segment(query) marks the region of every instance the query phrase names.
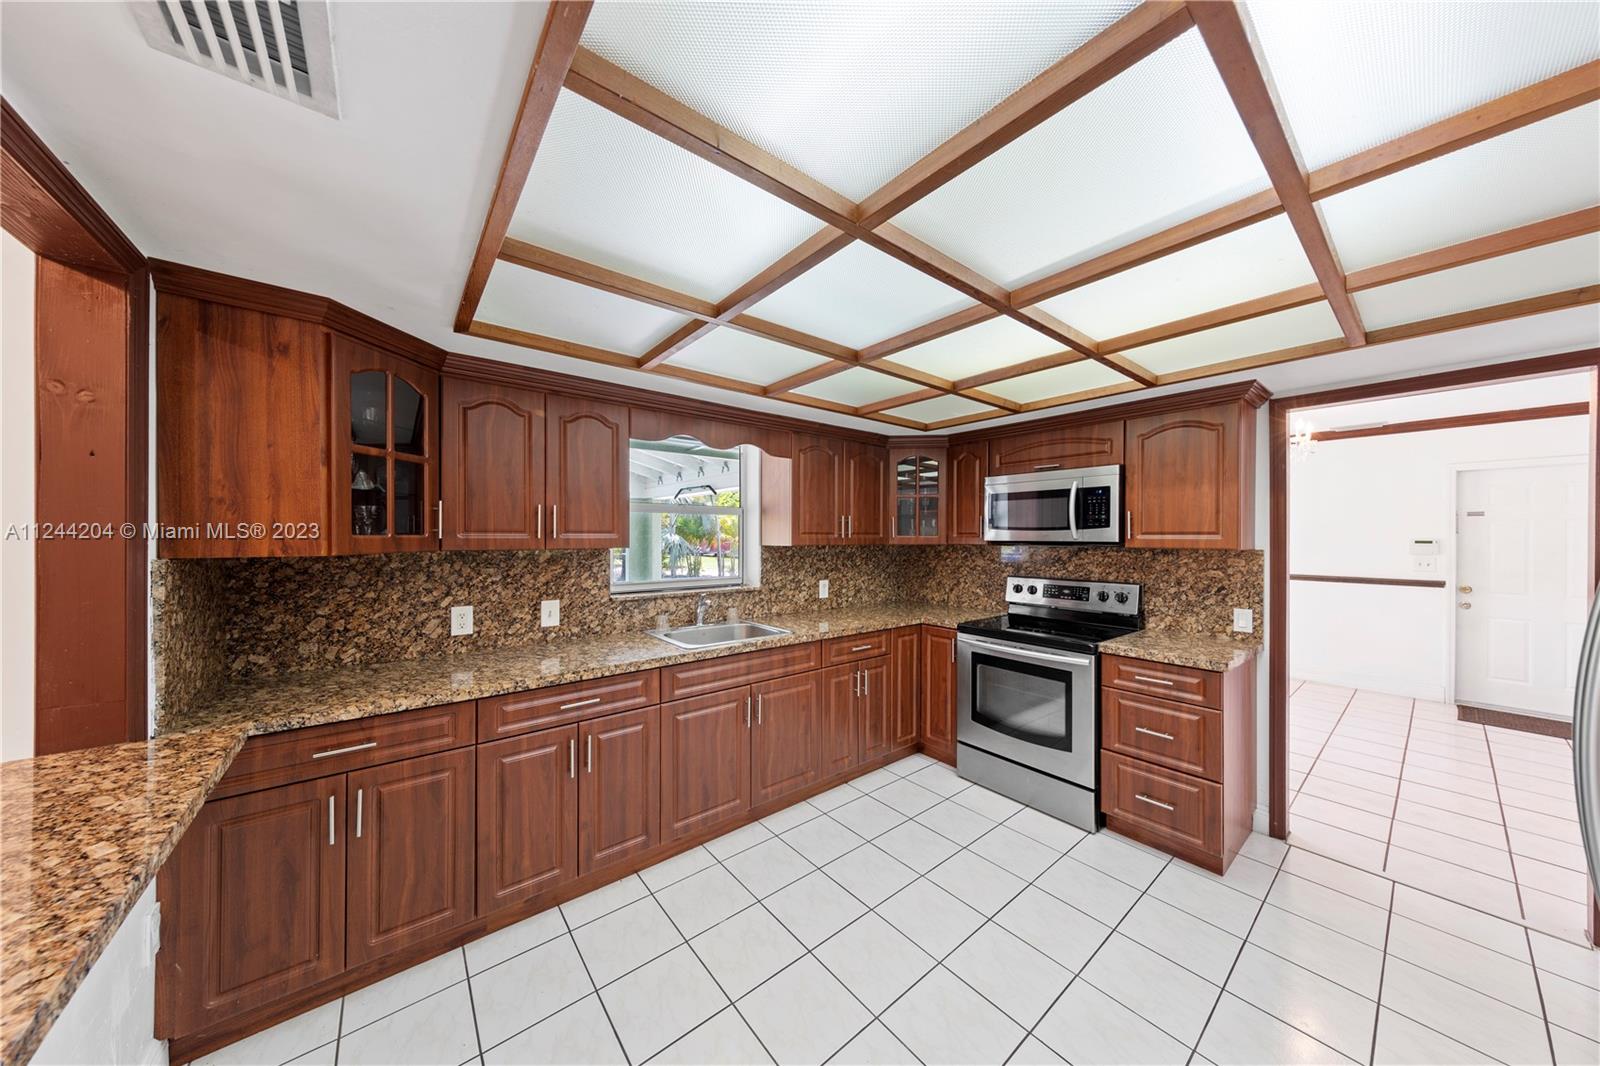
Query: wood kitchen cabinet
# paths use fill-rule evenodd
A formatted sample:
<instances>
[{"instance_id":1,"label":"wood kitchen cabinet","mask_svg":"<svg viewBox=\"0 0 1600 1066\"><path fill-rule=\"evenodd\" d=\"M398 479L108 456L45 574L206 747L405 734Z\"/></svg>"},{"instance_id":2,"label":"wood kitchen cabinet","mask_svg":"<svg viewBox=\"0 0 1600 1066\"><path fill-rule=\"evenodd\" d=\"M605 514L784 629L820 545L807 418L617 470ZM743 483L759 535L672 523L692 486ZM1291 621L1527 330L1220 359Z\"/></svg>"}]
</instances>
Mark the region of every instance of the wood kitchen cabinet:
<instances>
[{"instance_id":1,"label":"wood kitchen cabinet","mask_svg":"<svg viewBox=\"0 0 1600 1066\"><path fill-rule=\"evenodd\" d=\"M546 448L546 396L540 392L472 379L445 377L441 389L441 546L446 549L538 549L544 547Z\"/></svg>"},{"instance_id":2,"label":"wood kitchen cabinet","mask_svg":"<svg viewBox=\"0 0 1600 1066\"><path fill-rule=\"evenodd\" d=\"M843 518L845 507L843 442L829 437L797 433L794 437L789 504L792 527L788 542L797 545L814 545L836 543L843 538Z\"/></svg>"},{"instance_id":3,"label":"wood kitchen cabinet","mask_svg":"<svg viewBox=\"0 0 1600 1066\"><path fill-rule=\"evenodd\" d=\"M943 543L947 537L948 494L947 449L931 447L898 447L889 449L890 487L889 540L894 543L917 544Z\"/></svg>"},{"instance_id":4,"label":"wood kitchen cabinet","mask_svg":"<svg viewBox=\"0 0 1600 1066\"><path fill-rule=\"evenodd\" d=\"M661 835L664 840L678 839L740 818L751 806L750 728L747 717L752 711L748 685L667 703L661 706Z\"/></svg>"},{"instance_id":5,"label":"wood kitchen cabinet","mask_svg":"<svg viewBox=\"0 0 1600 1066\"><path fill-rule=\"evenodd\" d=\"M755 714L751 735L752 804L758 806L815 783L821 774L822 756L822 689L820 672L812 672L763 682L750 687Z\"/></svg>"},{"instance_id":6,"label":"wood kitchen cabinet","mask_svg":"<svg viewBox=\"0 0 1600 1066\"><path fill-rule=\"evenodd\" d=\"M621 863L654 846L659 840L659 789L660 769L658 708L653 707L586 721L580 727L579 746L584 767L579 775L578 828L580 876Z\"/></svg>"},{"instance_id":7,"label":"wood kitchen cabinet","mask_svg":"<svg viewBox=\"0 0 1600 1066\"><path fill-rule=\"evenodd\" d=\"M984 481L987 471L989 449L987 442L979 441L952 445L947 452L948 476L948 528L945 542L953 544L973 544L984 543Z\"/></svg>"},{"instance_id":8,"label":"wood kitchen cabinet","mask_svg":"<svg viewBox=\"0 0 1600 1066\"><path fill-rule=\"evenodd\" d=\"M952 764L955 760L955 723L957 688L956 651L956 631L947 628L923 626L920 652L921 668L922 742L926 754Z\"/></svg>"},{"instance_id":9,"label":"wood kitchen cabinet","mask_svg":"<svg viewBox=\"0 0 1600 1066\"><path fill-rule=\"evenodd\" d=\"M474 895L476 840L474 753L468 748L351 772L345 784L350 800L344 812L347 859L347 965L353 967L392 952L424 942L470 921L475 913Z\"/></svg>"},{"instance_id":10,"label":"wood kitchen cabinet","mask_svg":"<svg viewBox=\"0 0 1600 1066\"><path fill-rule=\"evenodd\" d=\"M577 726L568 726L479 745L475 752L478 766L477 894L479 914L486 914L547 895L578 876L578 839Z\"/></svg>"},{"instance_id":11,"label":"wood kitchen cabinet","mask_svg":"<svg viewBox=\"0 0 1600 1066\"><path fill-rule=\"evenodd\" d=\"M913 626L894 630L890 638L889 677L887 719L888 750L908 749L917 745L920 732L921 628Z\"/></svg>"},{"instance_id":12,"label":"wood kitchen cabinet","mask_svg":"<svg viewBox=\"0 0 1600 1066\"><path fill-rule=\"evenodd\" d=\"M860 728L858 722L859 663L849 663L827 668L822 671L823 704L822 739L822 776L831 777L846 772L858 763L860 743Z\"/></svg>"},{"instance_id":13,"label":"wood kitchen cabinet","mask_svg":"<svg viewBox=\"0 0 1600 1066\"><path fill-rule=\"evenodd\" d=\"M852 441L845 446L846 494L845 543L883 543L888 537L888 496L889 476L888 453L885 447Z\"/></svg>"},{"instance_id":14,"label":"wood kitchen cabinet","mask_svg":"<svg viewBox=\"0 0 1600 1066\"><path fill-rule=\"evenodd\" d=\"M545 546L551 548L602 548L627 547L628 541L629 412L627 406L558 394L549 394L546 400L546 488L548 508Z\"/></svg>"},{"instance_id":15,"label":"wood kitchen cabinet","mask_svg":"<svg viewBox=\"0 0 1600 1066\"><path fill-rule=\"evenodd\" d=\"M1128 513L1125 546L1135 548L1200 548L1233 549L1254 547L1254 448L1256 409L1250 402L1239 400L1203 407L1130 419L1126 423L1125 505Z\"/></svg>"},{"instance_id":16,"label":"wood kitchen cabinet","mask_svg":"<svg viewBox=\"0 0 1600 1066\"><path fill-rule=\"evenodd\" d=\"M792 459L762 457L762 542L768 545L882 544L889 536L888 451L885 447L819 435L795 433Z\"/></svg>"},{"instance_id":17,"label":"wood kitchen cabinet","mask_svg":"<svg viewBox=\"0 0 1600 1066\"><path fill-rule=\"evenodd\" d=\"M988 474L993 475L1020 474L1081 467L1092 467L1122 464L1124 455L1124 425L1120 420L1059 426L996 437L989 442Z\"/></svg>"}]
</instances>

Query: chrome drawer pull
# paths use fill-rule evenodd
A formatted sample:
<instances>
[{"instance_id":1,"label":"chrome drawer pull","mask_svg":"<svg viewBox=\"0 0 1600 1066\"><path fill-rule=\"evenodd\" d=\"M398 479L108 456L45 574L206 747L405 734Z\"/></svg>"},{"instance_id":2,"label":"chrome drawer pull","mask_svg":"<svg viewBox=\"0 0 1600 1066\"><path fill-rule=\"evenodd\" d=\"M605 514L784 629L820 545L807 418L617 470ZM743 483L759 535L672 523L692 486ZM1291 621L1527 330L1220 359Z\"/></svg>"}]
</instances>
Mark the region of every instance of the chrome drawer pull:
<instances>
[{"instance_id":1,"label":"chrome drawer pull","mask_svg":"<svg viewBox=\"0 0 1600 1066\"><path fill-rule=\"evenodd\" d=\"M359 839L362 837L363 821L363 806L364 788L358 788L356 800L355 838Z\"/></svg>"},{"instance_id":2,"label":"chrome drawer pull","mask_svg":"<svg viewBox=\"0 0 1600 1066\"><path fill-rule=\"evenodd\" d=\"M586 773L592 773L593 759L593 735L591 732L586 739Z\"/></svg>"},{"instance_id":3,"label":"chrome drawer pull","mask_svg":"<svg viewBox=\"0 0 1600 1066\"><path fill-rule=\"evenodd\" d=\"M1135 799L1148 804L1153 805L1170 812L1176 810L1173 805L1159 801L1141 793L1142 794L1136 794Z\"/></svg>"},{"instance_id":4,"label":"chrome drawer pull","mask_svg":"<svg viewBox=\"0 0 1600 1066\"><path fill-rule=\"evenodd\" d=\"M1132 679L1141 682L1160 685L1171 687L1175 685L1175 681L1155 678L1135 674Z\"/></svg>"},{"instance_id":5,"label":"chrome drawer pull","mask_svg":"<svg viewBox=\"0 0 1600 1066\"><path fill-rule=\"evenodd\" d=\"M569 778L575 779L576 774L575 769L576 765L575 756L576 743L575 739L569 738Z\"/></svg>"},{"instance_id":6,"label":"chrome drawer pull","mask_svg":"<svg viewBox=\"0 0 1600 1066\"><path fill-rule=\"evenodd\" d=\"M353 745L314 753L310 758L317 759L351 753L375 748L378 744L377 740L373 740Z\"/></svg>"},{"instance_id":7,"label":"chrome drawer pull","mask_svg":"<svg viewBox=\"0 0 1600 1066\"><path fill-rule=\"evenodd\" d=\"M1174 735L1157 731L1140 726L1136 726L1134 732L1159 738L1166 741L1175 741Z\"/></svg>"},{"instance_id":8,"label":"chrome drawer pull","mask_svg":"<svg viewBox=\"0 0 1600 1066\"><path fill-rule=\"evenodd\" d=\"M592 698L571 702L560 705L559 710L563 711L593 705L602 702L601 696Z\"/></svg>"},{"instance_id":9,"label":"chrome drawer pull","mask_svg":"<svg viewBox=\"0 0 1600 1066\"><path fill-rule=\"evenodd\" d=\"M328 798L328 842L331 847L336 843L335 833L335 796L331 795Z\"/></svg>"},{"instance_id":10,"label":"chrome drawer pull","mask_svg":"<svg viewBox=\"0 0 1600 1066\"><path fill-rule=\"evenodd\" d=\"M855 646L850 649L851 652L858 652L873 649L873 644L862 644L864 645Z\"/></svg>"}]
</instances>

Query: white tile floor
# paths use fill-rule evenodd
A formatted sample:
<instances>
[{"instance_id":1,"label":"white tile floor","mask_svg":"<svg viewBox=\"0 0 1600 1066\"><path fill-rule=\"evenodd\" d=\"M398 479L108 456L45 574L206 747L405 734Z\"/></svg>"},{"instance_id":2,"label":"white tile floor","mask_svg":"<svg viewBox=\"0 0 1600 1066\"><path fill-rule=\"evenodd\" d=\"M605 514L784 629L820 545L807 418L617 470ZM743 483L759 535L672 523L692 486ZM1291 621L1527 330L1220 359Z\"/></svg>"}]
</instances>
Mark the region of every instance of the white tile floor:
<instances>
[{"instance_id":1,"label":"white tile floor","mask_svg":"<svg viewBox=\"0 0 1600 1066\"><path fill-rule=\"evenodd\" d=\"M1573 788L1571 745L1565 740L1459 721L1455 706L1310 682L1292 681L1290 699L1290 842L1468 905L1569 938L1580 939L1585 922L1586 877Z\"/></svg>"},{"instance_id":2,"label":"white tile floor","mask_svg":"<svg viewBox=\"0 0 1600 1066\"><path fill-rule=\"evenodd\" d=\"M1038 1063L1539 1062L1600 1063L1600 955L1282 842L1253 836L1223 879L1104 832L1091 836L962 781L943 767L916 756L666 862L278 1026L207 1058L215 1063Z\"/></svg>"}]
</instances>

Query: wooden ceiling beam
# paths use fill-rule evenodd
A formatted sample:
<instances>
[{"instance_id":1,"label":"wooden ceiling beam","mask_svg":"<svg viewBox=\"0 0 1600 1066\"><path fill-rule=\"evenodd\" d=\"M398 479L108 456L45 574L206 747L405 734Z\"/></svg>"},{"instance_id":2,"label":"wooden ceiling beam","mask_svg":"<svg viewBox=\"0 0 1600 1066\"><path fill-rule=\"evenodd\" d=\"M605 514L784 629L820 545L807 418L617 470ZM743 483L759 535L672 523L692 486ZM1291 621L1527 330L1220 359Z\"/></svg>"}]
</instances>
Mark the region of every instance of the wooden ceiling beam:
<instances>
[{"instance_id":1,"label":"wooden ceiling beam","mask_svg":"<svg viewBox=\"0 0 1600 1066\"><path fill-rule=\"evenodd\" d=\"M1000 317L1000 313L988 305L979 303L860 349L859 356L862 363L870 363L942 337L970 326Z\"/></svg>"},{"instance_id":2,"label":"wooden ceiling beam","mask_svg":"<svg viewBox=\"0 0 1600 1066\"><path fill-rule=\"evenodd\" d=\"M1354 347L1365 343L1365 331L1355 304L1345 286L1345 274L1310 195L1308 178L1287 135L1285 123L1266 79L1254 41L1237 4L1229 2L1196 3L1191 13L1242 121L1347 342Z\"/></svg>"},{"instance_id":3,"label":"wooden ceiling beam","mask_svg":"<svg viewBox=\"0 0 1600 1066\"><path fill-rule=\"evenodd\" d=\"M1139 390L1144 387L1132 381L1112 384L1027 402L1022 405L1023 412L1031 412L1125 393Z\"/></svg>"},{"instance_id":4,"label":"wooden ceiling beam","mask_svg":"<svg viewBox=\"0 0 1600 1066\"><path fill-rule=\"evenodd\" d=\"M1562 215L1461 242L1442 249L1421 253L1388 263L1352 272L1346 279L1348 289L1353 292L1360 291L1600 231L1600 207L1589 207Z\"/></svg>"},{"instance_id":5,"label":"wooden ceiling beam","mask_svg":"<svg viewBox=\"0 0 1600 1066\"><path fill-rule=\"evenodd\" d=\"M854 408L857 414L865 415L872 414L908 404L947 395L947 391L934 388L924 388Z\"/></svg>"},{"instance_id":6,"label":"wooden ceiling beam","mask_svg":"<svg viewBox=\"0 0 1600 1066\"><path fill-rule=\"evenodd\" d=\"M1022 403L976 388L970 388L959 391L958 395L999 408L1004 411L1015 413L1022 411Z\"/></svg>"},{"instance_id":7,"label":"wooden ceiling beam","mask_svg":"<svg viewBox=\"0 0 1600 1066\"><path fill-rule=\"evenodd\" d=\"M545 248L508 236L503 242L498 257L501 261L669 310L706 320L715 319L718 307L713 303Z\"/></svg>"},{"instance_id":8,"label":"wooden ceiling beam","mask_svg":"<svg viewBox=\"0 0 1600 1066\"><path fill-rule=\"evenodd\" d=\"M496 258L499 253L557 99L575 55L592 6L592 0L552 0L549 8L478 242L470 264L454 324L456 332L466 332L473 321Z\"/></svg>"},{"instance_id":9,"label":"wooden ceiling beam","mask_svg":"<svg viewBox=\"0 0 1600 1066\"><path fill-rule=\"evenodd\" d=\"M1109 352L1118 352L1215 328L1322 301L1325 297L1320 284L1313 283L1192 316L1107 339L1101 345Z\"/></svg>"},{"instance_id":10,"label":"wooden ceiling beam","mask_svg":"<svg viewBox=\"0 0 1600 1066\"><path fill-rule=\"evenodd\" d=\"M473 320L463 332L471 336L512 344L517 346L570 357L590 362L630 369L639 369L640 363L637 357L618 352L481 321Z\"/></svg>"},{"instance_id":11,"label":"wooden ceiling beam","mask_svg":"<svg viewBox=\"0 0 1600 1066\"><path fill-rule=\"evenodd\" d=\"M765 387L765 394L771 396L788 392L810 383L828 378L849 369L848 366L835 362L821 364L779 380Z\"/></svg>"},{"instance_id":12,"label":"wooden ceiling beam","mask_svg":"<svg viewBox=\"0 0 1600 1066\"><path fill-rule=\"evenodd\" d=\"M981 386L1083 361L1088 358L1077 352L1068 350L1037 357L985 371L956 380L954 384L957 390L973 389Z\"/></svg>"}]
</instances>

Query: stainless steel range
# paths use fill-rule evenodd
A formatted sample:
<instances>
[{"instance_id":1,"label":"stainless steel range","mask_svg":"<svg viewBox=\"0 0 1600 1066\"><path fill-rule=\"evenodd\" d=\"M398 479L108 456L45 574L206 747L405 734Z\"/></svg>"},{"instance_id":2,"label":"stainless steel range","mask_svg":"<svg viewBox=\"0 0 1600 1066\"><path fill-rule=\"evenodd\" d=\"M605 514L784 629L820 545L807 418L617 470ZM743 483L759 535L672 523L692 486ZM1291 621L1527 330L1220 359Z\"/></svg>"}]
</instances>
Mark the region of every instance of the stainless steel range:
<instances>
[{"instance_id":1,"label":"stainless steel range","mask_svg":"<svg viewBox=\"0 0 1600 1066\"><path fill-rule=\"evenodd\" d=\"M965 778L1092 832L1098 828L1098 643L1143 628L1140 585L1023 577L1007 579L1007 614L957 626L958 679L957 771Z\"/></svg>"}]
</instances>

